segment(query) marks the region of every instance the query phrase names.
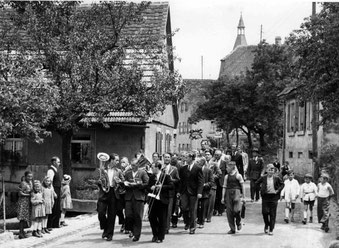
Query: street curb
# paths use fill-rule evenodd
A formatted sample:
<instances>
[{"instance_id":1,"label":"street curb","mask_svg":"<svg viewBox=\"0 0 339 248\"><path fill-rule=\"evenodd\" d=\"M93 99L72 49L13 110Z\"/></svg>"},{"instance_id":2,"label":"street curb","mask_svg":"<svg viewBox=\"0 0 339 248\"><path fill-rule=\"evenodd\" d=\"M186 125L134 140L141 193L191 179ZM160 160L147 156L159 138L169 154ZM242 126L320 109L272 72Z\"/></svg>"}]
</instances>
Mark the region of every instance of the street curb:
<instances>
[{"instance_id":1,"label":"street curb","mask_svg":"<svg viewBox=\"0 0 339 248\"><path fill-rule=\"evenodd\" d=\"M97 213L93 214L84 215L80 215L76 217L65 218L66 223L68 223L68 226L60 228L56 228L52 230L51 234L44 234L42 238L38 238L30 235L27 239L22 239L14 238L13 230L11 233L13 238L12 240L3 241L0 237L0 244L6 241L6 248L15 248L19 247L32 248L38 247L40 248L49 245L62 237L67 237L90 228L92 228L99 224L98 217ZM33 230L29 229L26 231L29 233Z\"/></svg>"},{"instance_id":2,"label":"street curb","mask_svg":"<svg viewBox=\"0 0 339 248\"><path fill-rule=\"evenodd\" d=\"M91 224L72 231L70 232L64 233L55 237L53 237L47 240L42 240L42 242L36 243L35 244L31 246L27 246L27 248L33 248L38 247L45 246L49 243L59 239L61 235L64 239L64 237L68 237L92 227L96 226L99 223L93 223Z\"/></svg>"}]
</instances>

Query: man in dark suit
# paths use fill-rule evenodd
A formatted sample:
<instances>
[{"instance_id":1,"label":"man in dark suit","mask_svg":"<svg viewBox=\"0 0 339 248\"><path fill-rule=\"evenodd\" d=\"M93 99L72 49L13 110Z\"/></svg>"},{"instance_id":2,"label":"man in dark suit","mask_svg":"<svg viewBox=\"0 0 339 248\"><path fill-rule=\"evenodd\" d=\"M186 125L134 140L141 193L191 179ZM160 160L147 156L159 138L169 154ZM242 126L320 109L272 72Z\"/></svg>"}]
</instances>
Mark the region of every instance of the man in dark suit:
<instances>
[{"instance_id":1,"label":"man in dark suit","mask_svg":"<svg viewBox=\"0 0 339 248\"><path fill-rule=\"evenodd\" d=\"M165 174L169 175L174 185L174 187L170 190L169 191L169 196L168 211L167 216L166 233L170 232L169 231L171 219L173 212L175 202L174 199L176 194L175 189L179 182L179 176L178 169L174 166L171 165L171 155L168 153L163 154L164 164L162 170ZM172 226L176 228L177 222L177 218L172 218Z\"/></svg>"},{"instance_id":2,"label":"man in dark suit","mask_svg":"<svg viewBox=\"0 0 339 248\"><path fill-rule=\"evenodd\" d=\"M119 184L124 182L124 178L123 174L121 170L117 168L119 161L119 156L116 154L112 154L109 156L108 165L104 168L100 168L102 178L99 179L99 195L97 205L98 217L100 224L100 228L104 230L101 238L107 238L106 241L112 241L113 236L114 232L115 221L118 209L119 204L120 196L115 190ZM103 181L103 177L105 180Z\"/></svg>"},{"instance_id":3,"label":"man in dark suit","mask_svg":"<svg viewBox=\"0 0 339 248\"><path fill-rule=\"evenodd\" d=\"M221 173L220 177L216 178L216 196L214 208L215 210L215 215L217 212L220 217L224 211L225 207L225 205L221 203L222 195L222 188L224 183L224 179L227 172L226 173L227 162L221 158L222 156L222 152L220 149L216 149L213 157L212 162L216 163L217 168L220 169Z\"/></svg>"},{"instance_id":4,"label":"man in dark suit","mask_svg":"<svg viewBox=\"0 0 339 248\"><path fill-rule=\"evenodd\" d=\"M125 174L125 182L126 192L125 197L126 229L128 230L132 230L133 239L133 241L138 241L141 235L142 221L144 209L144 204L146 193L145 189L147 188L149 180L147 173L144 169L139 169L138 159L132 159L131 164L132 170L127 171Z\"/></svg>"},{"instance_id":5,"label":"man in dark suit","mask_svg":"<svg viewBox=\"0 0 339 248\"><path fill-rule=\"evenodd\" d=\"M202 168L202 170L204 178L204 182L203 189L202 198L198 200L198 213L197 211L199 228L203 228L204 226L205 219L207 218L207 213L211 188L215 184L213 174L211 169L209 169L205 157L201 157L199 161L199 164Z\"/></svg>"},{"instance_id":6,"label":"man in dark suit","mask_svg":"<svg viewBox=\"0 0 339 248\"><path fill-rule=\"evenodd\" d=\"M48 170L47 172L47 176L51 179L54 190L57 196L55 199L55 202L52 209L52 214L49 215L48 218L47 226L50 231L53 228L60 228L60 220L61 214L60 203L61 183L61 178L59 173L60 161L59 157L52 157L51 161L51 165Z\"/></svg>"},{"instance_id":7,"label":"man in dark suit","mask_svg":"<svg viewBox=\"0 0 339 248\"><path fill-rule=\"evenodd\" d=\"M250 179L250 188L251 200L253 203L254 199L257 201L258 201L260 196L259 195L259 191L260 191L259 187L256 186L255 183L260 177L263 173L263 161L258 156L258 151L255 147L252 152L253 156L250 160L249 163L249 165L247 171L248 178Z\"/></svg>"},{"instance_id":8,"label":"man in dark suit","mask_svg":"<svg viewBox=\"0 0 339 248\"><path fill-rule=\"evenodd\" d=\"M152 242L162 243L165 237L166 230L167 226L167 212L170 196L170 191L174 189L174 184L169 175L161 171L162 165L159 161L152 164L152 170L153 174L151 175L149 184L151 187L152 197L149 198L149 219L153 235ZM159 197L156 196L159 195Z\"/></svg>"},{"instance_id":9,"label":"man in dark suit","mask_svg":"<svg viewBox=\"0 0 339 248\"><path fill-rule=\"evenodd\" d=\"M180 184L180 189L177 195L179 196L181 195L182 208L185 226L185 230L190 229L190 234L194 234L196 227L197 207L198 199L202 198L202 193L203 189L204 179L201 167L195 164L195 155L192 151L192 153L186 154L185 158L188 164L184 166L179 170Z\"/></svg>"}]
</instances>

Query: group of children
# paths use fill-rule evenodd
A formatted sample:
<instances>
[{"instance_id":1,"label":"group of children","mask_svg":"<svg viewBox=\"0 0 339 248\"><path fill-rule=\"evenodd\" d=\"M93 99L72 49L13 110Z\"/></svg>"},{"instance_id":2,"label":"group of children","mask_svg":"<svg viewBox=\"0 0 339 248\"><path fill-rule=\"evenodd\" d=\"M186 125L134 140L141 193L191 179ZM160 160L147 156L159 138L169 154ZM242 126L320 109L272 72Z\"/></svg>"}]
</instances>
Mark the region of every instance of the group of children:
<instances>
[{"instance_id":1,"label":"group of children","mask_svg":"<svg viewBox=\"0 0 339 248\"><path fill-rule=\"evenodd\" d=\"M51 230L47 228L48 216L51 214L55 199L57 195L54 191L50 177L45 177L41 183L39 180L33 180L33 175L31 171L26 171L19 187L19 198L17 211L18 213L18 218L20 222L19 231L19 239L26 238L28 237L24 231L25 222L31 227L33 236L38 237L42 237L42 234L49 234ZM65 225L64 218L66 211L73 208L72 203L70 189L71 176L65 174L63 177L61 190L60 201L62 211L61 214L60 225Z\"/></svg>"},{"instance_id":2,"label":"group of children","mask_svg":"<svg viewBox=\"0 0 339 248\"><path fill-rule=\"evenodd\" d=\"M312 182L312 175L306 174L304 178L305 181L300 187L298 181L294 178L294 174L293 170L289 170L287 174L284 183L284 187L281 193L281 200L284 199L286 203L285 213L285 217L284 221L289 224L289 221L294 222L294 218L295 204L299 196L304 205L303 215L303 219L302 223L304 224L313 222L313 208L316 198L318 199L317 210L318 219L318 223L322 223L321 229L328 233L329 229L329 202L330 198L334 193L332 186L329 183L329 175L326 173L322 173L319 179L318 185Z\"/></svg>"}]
</instances>

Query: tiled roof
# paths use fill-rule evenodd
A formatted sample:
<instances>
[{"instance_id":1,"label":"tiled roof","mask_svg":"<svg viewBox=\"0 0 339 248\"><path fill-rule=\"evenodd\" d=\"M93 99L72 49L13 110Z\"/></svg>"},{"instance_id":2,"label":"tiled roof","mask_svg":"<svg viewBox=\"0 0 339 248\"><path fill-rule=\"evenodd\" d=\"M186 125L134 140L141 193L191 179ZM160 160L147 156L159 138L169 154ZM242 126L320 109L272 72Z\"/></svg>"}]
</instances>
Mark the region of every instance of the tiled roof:
<instances>
[{"instance_id":1,"label":"tiled roof","mask_svg":"<svg viewBox=\"0 0 339 248\"><path fill-rule=\"evenodd\" d=\"M102 121L105 123L137 123L141 124L150 121L150 119L145 120L145 118L136 115L131 112L126 112L112 111L104 117ZM95 123L99 122L99 119L95 113L92 112L86 115L89 116L80 121L82 122L86 122Z\"/></svg>"},{"instance_id":2,"label":"tiled roof","mask_svg":"<svg viewBox=\"0 0 339 248\"><path fill-rule=\"evenodd\" d=\"M254 52L257 47L258 46L252 45L248 45L250 46L239 46L234 49L231 53L222 59L221 60L221 64L220 68L219 77L227 76L232 77L239 75L242 73L246 72L247 69L250 70L255 56Z\"/></svg>"},{"instance_id":3,"label":"tiled roof","mask_svg":"<svg viewBox=\"0 0 339 248\"><path fill-rule=\"evenodd\" d=\"M150 35L154 36L159 37L159 40L164 40L166 33L171 33L170 27L170 23L167 22L169 17L169 6L168 2L152 2L144 11L142 14L143 21L136 22L128 24L122 31L122 36L129 38L141 38L146 37ZM0 39L2 33L6 27L10 18L10 13L14 10L7 8L0 11ZM20 38L28 41L28 37L25 30L21 30L20 34ZM90 8L90 4L82 4L77 8L82 9Z\"/></svg>"}]
</instances>

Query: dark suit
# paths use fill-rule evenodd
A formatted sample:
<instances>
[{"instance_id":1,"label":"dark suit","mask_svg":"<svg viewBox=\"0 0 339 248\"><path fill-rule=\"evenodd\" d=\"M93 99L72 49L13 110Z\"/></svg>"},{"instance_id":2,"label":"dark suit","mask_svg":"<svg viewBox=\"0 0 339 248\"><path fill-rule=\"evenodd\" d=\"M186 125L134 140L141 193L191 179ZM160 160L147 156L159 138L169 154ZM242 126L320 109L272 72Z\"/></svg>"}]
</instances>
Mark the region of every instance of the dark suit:
<instances>
[{"instance_id":1,"label":"dark suit","mask_svg":"<svg viewBox=\"0 0 339 248\"><path fill-rule=\"evenodd\" d=\"M139 238L141 233L143 213L144 211L144 205L146 194L145 190L148 186L149 178L145 170L139 169L136 174L134 179L133 176L133 172L134 171L130 170L125 173L125 181L132 183L136 181L142 182L137 185L127 185L126 188L125 200L126 228L128 230L132 230L134 237Z\"/></svg>"},{"instance_id":2,"label":"dark suit","mask_svg":"<svg viewBox=\"0 0 339 248\"><path fill-rule=\"evenodd\" d=\"M196 226L196 222L195 222L197 214L197 195L202 193L203 189L204 179L201 167L195 164L193 164L192 168L193 169L189 170L189 165L184 166L180 169L179 173L180 181L180 186L179 191L181 195L182 207L184 221L187 226L193 231L195 230Z\"/></svg>"},{"instance_id":3,"label":"dark suit","mask_svg":"<svg viewBox=\"0 0 339 248\"><path fill-rule=\"evenodd\" d=\"M179 173L177 167L173 166L170 166L168 173L173 183L173 188L169 190L169 201L168 205L167 222L166 228L167 232L169 230L171 219L173 225L176 225L178 221L178 217L176 216L172 216L174 211L174 205L176 201L176 194L178 190L178 186L180 178L179 177ZM165 172L165 168L164 167L163 172Z\"/></svg>"},{"instance_id":4,"label":"dark suit","mask_svg":"<svg viewBox=\"0 0 339 248\"><path fill-rule=\"evenodd\" d=\"M259 195L260 188L255 185L255 183L260 177L263 170L263 161L260 159L254 160L256 159L250 159L248 168L247 173L248 177L250 180L250 187L251 199L254 200L258 200L260 196Z\"/></svg>"},{"instance_id":5,"label":"dark suit","mask_svg":"<svg viewBox=\"0 0 339 248\"><path fill-rule=\"evenodd\" d=\"M99 195L97 204L98 218L100 223L100 227L104 232L107 236L113 236L114 232L115 221L119 204L120 195L115 191L116 185L114 181L112 188L110 186L108 192L103 191L101 183L99 186ZM123 183L124 177L122 172L120 169L114 168L114 172L113 177L118 177ZM107 174L107 170L102 170L101 173L106 175L107 179L108 178ZM109 181L107 185L109 186Z\"/></svg>"},{"instance_id":6,"label":"dark suit","mask_svg":"<svg viewBox=\"0 0 339 248\"><path fill-rule=\"evenodd\" d=\"M226 169L227 165L226 161L225 161L220 158L221 161L220 162L219 168L221 172L221 174L219 178L216 178L216 187L217 185L216 192L216 196L214 208L216 212L220 215L224 212L225 206L225 205L221 203L222 195L222 189L224 182L225 174L226 176L227 172Z\"/></svg>"},{"instance_id":7,"label":"dark suit","mask_svg":"<svg viewBox=\"0 0 339 248\"><path fill-rule=\"evenodd\" d=\"M215 184L213 176L212 170L210 169L206 166L205 165L202 169L203 174L204 178L204 184L203 189L202 198L198 200L198 209L197 213L198 217L198 223L202 225L204 225L205 220L207 216L208 204L209 203L210 191L213 185Z\"/></svg>"},{"instance_id":8,"label":"dark suit","mask_svg":"<svg viewBox=\"0 0 339 248\"><path fill-rule=\"evenodd\" d=\"M160 240L164 240L167 224L167 212L170 196L170 191L174 189L174 184L169 176L162 172L161 173L158 181L156 175L152 175L150 179L150 187L154 185L162 185L160 193L160 199L158 200L154 198L150 197L149 200L149 219L152 231L154 237ZM159 194L157 190L153 192L155 195Z\"/></svg>"},{"instance_id":9,"label":"dark suit","mask_svg":"<svg viewBox=\"0 0 339 248\"><path fill-rule=\"evenodd\" d=\"M262 201L262 213L265 225L265 230L269 228L269 231L272 232L275 226L276 214L277 209L278 201L280 197L280 193L284 187L284 184L282 180L279 176L273 175L273 185L276 192L274 193L269 193L268 191L267 184L267 180L268 176L266 175L261 177L255 182L256 186L261 186L260 193L261 191Z\"/></svg>"},{"instance_id":10,"label":"dark suit","mask_svg":"<svg viewBox=\"0 0 339 248\"><path fill-rule=\"evenodd\" d=\"M243 158L241 153L237 152L236 152L233 158L233 161L235 161L237 169L238 169L239 174L241 174L244 179L244 171Z\"/></svg>"}]
</instances>

